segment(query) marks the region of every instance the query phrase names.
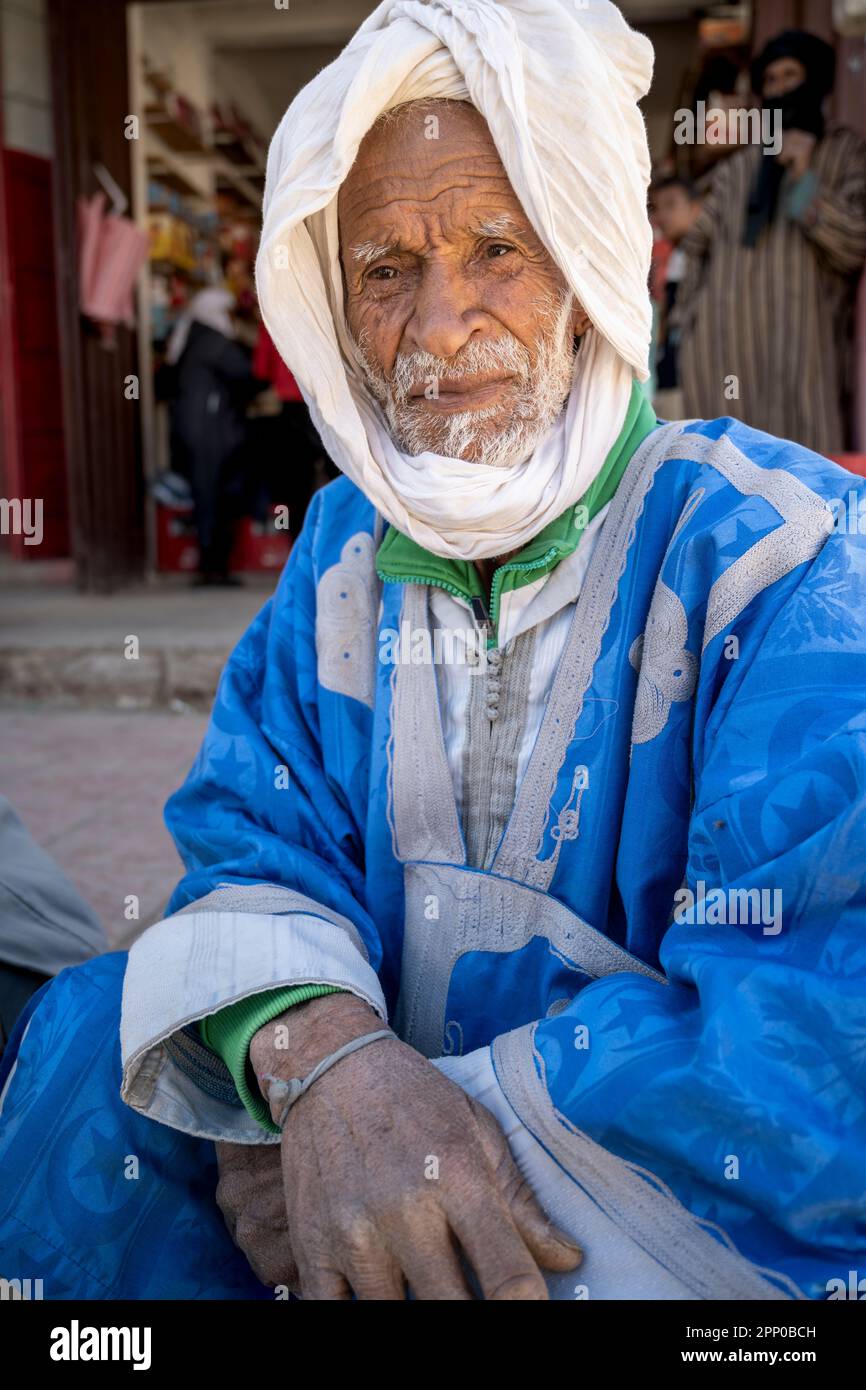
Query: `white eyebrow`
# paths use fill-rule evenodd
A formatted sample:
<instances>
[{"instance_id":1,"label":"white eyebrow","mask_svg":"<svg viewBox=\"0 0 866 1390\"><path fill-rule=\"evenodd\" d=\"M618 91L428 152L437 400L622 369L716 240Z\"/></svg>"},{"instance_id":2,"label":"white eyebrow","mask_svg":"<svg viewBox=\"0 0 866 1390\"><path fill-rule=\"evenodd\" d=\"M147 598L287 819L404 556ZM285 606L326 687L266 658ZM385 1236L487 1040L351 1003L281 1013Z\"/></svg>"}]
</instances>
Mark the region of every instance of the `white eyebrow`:
<instances>
[{"instance_id":1,"label":"white eyebrow","mask_svg":"<svg viewBox=\"0 0 866 1390\"><path fill-rule=\"evenodd\" d=\"M518 230L514 221L509 215L502 215L479 222L477 227L479 233L486 236L495 236L510 232L514 232Z\"/></svg>"},{"instance_id":2,"label":"white eyebrow","mask_svg":"<svg viewBox=\"0 0 866 1390\"><path fill-rule=\"evenodd\" d=\"M369 264L380 257L387 254L392 248L392 244L377 245L369 241L350 248L354 258L359 261Z\"/></svg>"}]
</instances>

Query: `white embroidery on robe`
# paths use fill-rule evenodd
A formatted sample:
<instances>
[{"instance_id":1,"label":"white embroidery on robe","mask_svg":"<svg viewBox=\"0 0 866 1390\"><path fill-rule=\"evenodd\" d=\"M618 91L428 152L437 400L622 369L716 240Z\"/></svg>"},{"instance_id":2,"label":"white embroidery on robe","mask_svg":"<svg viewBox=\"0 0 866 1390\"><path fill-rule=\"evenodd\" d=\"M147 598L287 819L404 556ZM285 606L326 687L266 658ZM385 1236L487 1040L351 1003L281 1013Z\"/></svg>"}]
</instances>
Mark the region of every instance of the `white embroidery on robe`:
<instances>
[{"instance_id":1,"label":"white embroidery on robe","mask_svg":"<svg viewBox=\"0 0 866 1390\"><path fill-rule=\"evenodd\" d=\"M375 693L376 655L375 632L377 604L377 582L375 568L375 543L370 533L359 532L348 540L342 548L340 561L325 571L317 586L316 642L319 682L325 689L352 697L372 708Z\"/></svg>"},{"instance_id":2,"label":"white embroidery on robe","mask_svg":"<svg viewBox=\"0 0 866 1390\"><path fill-rule=\"evenodd\" d=\"M666 726L672 703L688 700L693 693L698 671L698 660L685 646L688 634L688 622L681 599L662 581L658 580L644 633L634 640L629 652L630 663L639 674L633 718L632 739L633 744L645 743L656 737Z\"/></svg>"},{"instance_id":3,"label":"white embroidery on robe","mask_svg":"<svg viewBox=\"0 0 866 1390\"><path fill-rule=\"evenodd\" d=\"M551 829L551 837L556 841L577 839L579 834L579 825L581 802L583 795L589 783L589 773L586 765L579 765L574 772L568 801L558 816L556 825Z\"/></svg>"}]
</instances>

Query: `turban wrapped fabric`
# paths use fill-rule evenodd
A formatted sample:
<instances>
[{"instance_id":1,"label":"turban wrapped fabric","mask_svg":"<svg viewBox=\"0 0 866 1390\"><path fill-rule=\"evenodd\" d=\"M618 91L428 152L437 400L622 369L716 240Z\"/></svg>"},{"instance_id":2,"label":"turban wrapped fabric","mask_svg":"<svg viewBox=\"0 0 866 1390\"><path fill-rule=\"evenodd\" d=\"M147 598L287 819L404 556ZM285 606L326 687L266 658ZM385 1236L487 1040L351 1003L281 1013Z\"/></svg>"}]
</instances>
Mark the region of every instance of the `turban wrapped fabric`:
<instances>
[{"instance_id":1,"label":"turban wrapped fabric","mask_svg":"<svg viewBox=\"0 0 866 1390\"><path fill-rule=\"evenodd\" d=\"M650 168L644 123L637 104L651 83L652 48L607 0L385 0L363 24L340 56L297 95L276 133L269 153L257 281L264 322L302 390L330 456L393 525L438 555L470 560L517 550L582 496L603 464L625 418L633 375L645 380L651 320L647 282L652 242L645 201ZM418 98L468 100L484 116L507 175L526 215L592 322L578 353L567 407L527 461L498 468L432 454L404 455L390 437L380 411L365 386L344 320L336 198L365 134L384 111Z\"/></svg>"}]
</instances>

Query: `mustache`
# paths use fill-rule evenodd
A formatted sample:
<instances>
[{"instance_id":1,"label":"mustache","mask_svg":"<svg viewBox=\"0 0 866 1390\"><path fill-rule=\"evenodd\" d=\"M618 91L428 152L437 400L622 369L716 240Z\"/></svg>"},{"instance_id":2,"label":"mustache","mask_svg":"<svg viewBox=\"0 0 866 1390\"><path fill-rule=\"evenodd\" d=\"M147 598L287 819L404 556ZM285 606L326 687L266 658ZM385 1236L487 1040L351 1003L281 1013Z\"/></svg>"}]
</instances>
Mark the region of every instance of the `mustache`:
<instances>
[{"instance_id":1,"label":"mustache","mask_svg":"<svg viewBox=\"0 0 866 1390\"><path fill-rule=\"evenodd\" d=\"M507 333L493 340L471 341L453 357L442 358L424 350L398 354L389 380L393 401L398 407L407 403L411 389L421 383L427 386L446 380L451 381L491 375L506 375L516 378L518 382L529 380L532 372L532 360L529 352L514 335Z\"/></svg>"},{"instance_id":2,"label":"mustache","mask_svg":"<svg viewBox=\"0 0 866 1390\"><path fill-rule=\"evenodd\" d=\"M443 358L422 349L397 354L389 376L375 358L370 330L366 327L352 340L366 383L380 403L399 408L409 405L411 388L422 382L426 385L443 380L458 380L465 377L492 375L506 375L513 378L513 384L524 390L530 386L538 366L531 351L507 329L495 338L472 339L453 356ZM574 302L573 294L567 290L544 302L535 301L542 331L537 346L541 364L552 355L555 344L561 339Z\"/></svg>"}]
</instances>

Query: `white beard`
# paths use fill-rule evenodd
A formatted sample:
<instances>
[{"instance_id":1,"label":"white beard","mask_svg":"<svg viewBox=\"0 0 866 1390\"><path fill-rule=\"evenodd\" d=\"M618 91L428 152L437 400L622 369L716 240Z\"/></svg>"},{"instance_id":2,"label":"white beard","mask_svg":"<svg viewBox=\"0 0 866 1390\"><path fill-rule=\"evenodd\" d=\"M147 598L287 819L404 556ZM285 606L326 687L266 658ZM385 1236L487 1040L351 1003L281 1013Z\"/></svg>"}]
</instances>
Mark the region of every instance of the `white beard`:
<instances>
[{"instance_id":1,"label":"white beard","mask_svg":"<svg viewBox=\"0 0 866 1390\"><path fill-rule=\"evenodd\" d=\"M539 336L534 355L511 333L486 341L471 340L456 356L444 359L422 350L398 355L389 379L370 354L368 334L363 333L355 345L366 383L384 411L390 434L399 448L412 456L428 450L443 457L477 461L498 469L517 464L529 457L561 412L571 388L574 366L574 349L571 325L573 295L569 291L549 305L544 315L548 325ZM513 377L506 400L494 406L437 417L408 393L417 382L494 374L503 370Z\"/></svg>"}]
</instances>

